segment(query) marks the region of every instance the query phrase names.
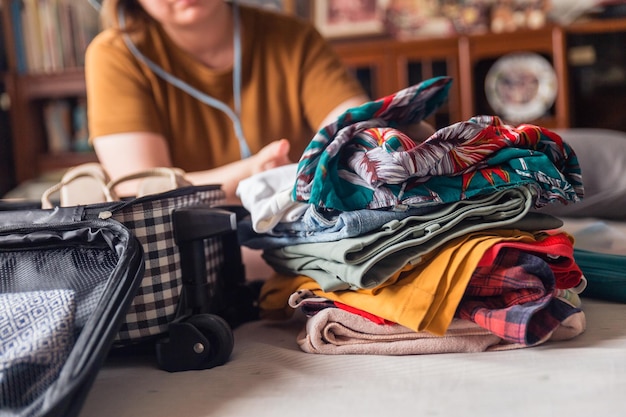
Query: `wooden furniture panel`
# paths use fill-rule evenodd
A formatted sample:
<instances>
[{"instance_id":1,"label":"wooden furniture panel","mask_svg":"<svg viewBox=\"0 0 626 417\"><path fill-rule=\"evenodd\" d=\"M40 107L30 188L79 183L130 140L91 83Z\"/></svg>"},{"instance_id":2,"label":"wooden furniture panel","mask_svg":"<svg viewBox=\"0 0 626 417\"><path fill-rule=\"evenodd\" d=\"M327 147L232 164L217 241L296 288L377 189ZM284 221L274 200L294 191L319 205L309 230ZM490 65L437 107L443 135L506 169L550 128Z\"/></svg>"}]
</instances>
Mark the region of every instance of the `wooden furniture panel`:
<instances>
[{"instance_id":1,"label":"wooden furniture panel","mask_svg":"<svg viewBox=\"0 0 626 417\"><path fill-rule=\"evenodd\" d=\"M335 49L344 63L357 77L364 85L364 87L371 98L376 99L387 95L397 91L398 84L392 48L394 43L389 40L372 40L368 41L347 40L333 44Z\"/></svg>"},{"instance_id":2,"label":"wooden furniture panel","mask_svg":"<svg viewBox=\"0 0 626 417\"><path fill-rule=\"evenodd\" d=\"M566 49L568 57L569 99L568 107L570 112L572 127L580 127L584 128L597 127L622 131L626 131L626 119L623 115L623 110L626 106L626 78L624 74L626 70L626 19L604 20L601 25L596 22L590 22L584 25L578 24L565 28L567 45Z\"/></svg>"},{"instance_id":3,"label":"wooden furniture panel","mask_svg":"<svg viewBox=\"0 0 626 417\"><path fill-rule=\"evenodd\" d=\"M447 104L428 120L435 128L440 128L460 120L461 116L460 109L459 71L457 55L457 43L455 38L444 38L418 42L397 42L394 48L398 85L398 90L436 76L450 76L453 80Z\"/></svg>"},{"instance_id":4,"label":"wooden furniture panel","mask_svg":"<svg viewBox=\"0 0 626 417\"><path fill-rule=\"evenodd\" d=\"M455 38L447 38L424 41L396 41L392 40L348 41L339 41L334 43L335 49L346 66L355 73L370 96L375 99L391 94L416 83L435 76L447 75L458 80L457 44ZM460 116L459 105L459 89L456 81L451 90L449 103L428 121L434 125L440 127L459 120Z\"/></svg>"},{"instance_id":5,"label":"wooden furniture panel","mask_svg":"<svg viewBox=\"0 0 626 417\"><path fill-rule=\"evenodd\" d=\"M12 72L8 77L7 92L11 98L11 124L13 128L13 150L15 170L15 177L18 183L38 176L52 169L61 169L81 163L97 160L95 154L91 152L69 152L58 154L52 154L48 152L45 128L43 121L43 105L48 99L85 97L85 82L82 70L77 69L61 73L30 75L18 75Z\"/></svg>"},{"instance_id":6,"label":"wooden furniture panel","mask_svg":"<svg viewBox=\"0 0 626 417\"><path fill-rule=\"evenodd\" d=\"M12 145L12 134L10 124L8 108L5 107L9 104L4 102L8 96L5 91L5 87L4 76L0 80L0 196L7 192L16 185L15 183Z\"/></svg>"},{"instance_id":7,"label":"wooden furniture panel","mask_svg":"<svg viewBox=\"0 0 626 417\"><path fill-rule=\"evenodd\" d=\"M558 85L557 97L552 114L530 122L553 128L564 128L569 126L568 99L567 93L568 87L566 57L563 30L559 27L549 27L539 30L524 30L508 33L465 36L459 38L458 47L460 72L459 77L459 82L461 90L461 115L464 120L478 114L477 97L484 94L484 74L479 73L477 69L480 64L490 65L504 55L517 52L533 52L545 56L552 64L557 75Z\"/></svg>"}]
</instances>

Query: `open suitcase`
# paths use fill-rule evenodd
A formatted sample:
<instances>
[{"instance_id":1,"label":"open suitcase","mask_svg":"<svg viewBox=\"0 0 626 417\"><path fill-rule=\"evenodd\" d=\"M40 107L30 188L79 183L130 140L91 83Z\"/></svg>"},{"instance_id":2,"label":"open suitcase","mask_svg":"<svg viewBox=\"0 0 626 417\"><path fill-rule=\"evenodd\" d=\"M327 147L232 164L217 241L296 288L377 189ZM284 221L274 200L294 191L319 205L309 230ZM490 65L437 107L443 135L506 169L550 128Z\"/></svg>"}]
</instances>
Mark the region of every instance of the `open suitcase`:
<instances>
[{"instance_id":1,"label":"open suitcase","mask_svg":"<svg viewBox=\"0 0 626 417\"><path fill-rule=\"evenodd\" d=\"M97 373L106 356L124 315L143 276L143 259L141 245L125 226L111 220L65 221L60 213L43 214L30 211L0 212L0 416L70 416L77 415Z\"/></svg>"},{"instance_id":2,"label":"open suitcase","mask_svg":"<svg viewBox=\"0 0 626 417\"><path fill-rule=\"evenodd\" d=\"M188 199L199 192L213 192L213 188L187 187L127 201L81 206L44 209L8 204L0 205L0 296L4 301L0 308L17 311L9 302L26 303L41 299L42 294L56 296L50 302L61 307L63 319L44 334L55 339L59 327L66 330L60 338L64 341L62 355L40 355L35 352L16 359L6 353L7 328L15 328L15 323L5 323L17 319L0 312L0 361L0 415L33 416L77 415L95 376L112 347L152 346L159 367L170 372L210 368L225 363L231 354L234 342L231 328L256 316L256 294L246 283L237 236L237 222L247 213L238 207L217 207ZM131 307L157 314L139 294L144 287L163 287L156 273L148 274L146 268L148 256L157 257L174 250L176 262L167 269L174 269L181 285L176 297L175 315L166 318L166 327L145 337L134 338L119 330L124 327L151 327L145 322L128 318ZM152 234L145 235L144 224L139 226L131 221L132 213L162 205L164 214L160 212L159 236L166 231L163 242L155 242ZM16 349L27 353L34 350L31 331L20 336L26 345ZM155 212L146 212L141 222L153 227ZM169 204L172 198L183 203L174 208ZM42 345L52 346L47 338Z\"/></svg>"}]
</instances>

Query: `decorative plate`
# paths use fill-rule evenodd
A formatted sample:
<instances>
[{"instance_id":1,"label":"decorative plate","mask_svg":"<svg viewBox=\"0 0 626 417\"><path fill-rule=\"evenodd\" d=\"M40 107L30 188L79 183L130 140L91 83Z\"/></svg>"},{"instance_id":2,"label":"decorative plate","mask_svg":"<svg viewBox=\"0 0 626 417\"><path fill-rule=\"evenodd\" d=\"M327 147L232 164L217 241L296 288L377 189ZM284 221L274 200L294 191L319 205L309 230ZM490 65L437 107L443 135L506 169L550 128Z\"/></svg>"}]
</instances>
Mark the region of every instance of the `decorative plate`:
<instances>
[{"instance_id":1,"label":"decorative plate","mask_svg":"<svg viewBox=\"0 0 626 417\"><path fill-rule=\"evenodd\" d=\"M557 91L557 76L550 62L541 55L534 53L512 53L503 56L496 61L489 70L485 79L485 91L488 102L496 114L508 121L518 123L531 121L545 115L555 102Z\"/></svg>"}]
</instances>

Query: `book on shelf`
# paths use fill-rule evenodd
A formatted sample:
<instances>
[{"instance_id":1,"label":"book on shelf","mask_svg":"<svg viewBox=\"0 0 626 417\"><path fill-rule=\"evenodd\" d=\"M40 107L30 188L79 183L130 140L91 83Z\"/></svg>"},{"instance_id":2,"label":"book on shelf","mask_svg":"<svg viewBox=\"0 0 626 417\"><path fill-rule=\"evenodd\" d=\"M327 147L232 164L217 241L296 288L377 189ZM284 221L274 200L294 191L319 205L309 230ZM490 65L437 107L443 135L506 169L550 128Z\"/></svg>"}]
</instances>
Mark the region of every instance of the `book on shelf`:
<instances>
[{"instance_id":1,"label":"book on shelf","mask_svg":"<svg viewBox=\"0 0 626 417\"><path fill-rule=\"evenodd\" d=\"M39 19L37 9L37 4L38 0L22 0L24 9L22 26L24 27L24 35L27 47L25 53L27 60L27 67L30 72L36 71L43 68L43 52L42 37L40 31Z\"/></svg>"},{"instance_id":2,"label":"book on shelf","mask_svg":"<svg viewBox=\"0 0 626 417\"><path fill-rule=\"evenodd\" d=\"M84 62L85 50L90 42L101 30L99 19L99 12L87 1L82 1L66 0L71 4L70 11L70 16L74 53L76 65L83 66Z\"/></svg>"},{"instance_id":3,"label":"book on shelf","mask_svg":"<svg viewBox=\"0 0 626 417\"><path fill-rule=\"evenodd\" d=\"M67 152L71 150L72 134L72 107L70 101L66 99L55 99L44 102L43 109L44 124L47 137L48 152L54 154Z\"/></svg>"},{"instance_id":4,"label":"book on shelf","mask_svg":"<svg viewBox=\"0 0 626 417\"><path fill-rule=\"evenodd\" d=\"M70 152L89 152L93 150L89 142L89 136L87 124L87 119L86 100L83 98L75 99L54 99L46 101L43 106L43 110L44 124L47 137L48 151L50 154Z\"/></svg>"},{"instance_id":5,"label":"book on shelf","mask_svg":"<svg viewBox=\"0 0 626 417\"><path fill-rule=\"evenodd\" d=\"M16 68L17 72L21 74L27 72L27 65L25 49L26 49L24 36L23 21L23 11L22 2L19 0L8 0L8 7L12 24L13 34L13 38L15 45L15 54Z\"/></svg>"},{"instance_id":6,"label":"book on shelf","mask_svg":"<svg viewBox=\"0 0 626 417\"><path fill-rule=\"evenodd\" d=\"M74 105L72 113L73 129L72 150L76 152L89 152L93 151L93 148L89 141L89 134L87 120L87 106L85 98L78 98Z\"/></svg>"},{"instance_id":7,"label":"book on shelf","mask_svg":"<svg viewBox=\"0 0 626 417\"><path fill-rule=\"evenodd\" d=\"M64 0L8 0L14 34L17 64L19 73L59 72L65 69L84 65L84 55L88 44L100 30L98 12L86 1Z\"/></svg>"},{"instance_id":8,"label":"book on shelf","mask_svg":"<svg viewBox=\"0 0 626 417\"><path fill-rule=\"evenodd\" d=\"M53 0L39 0L38 4L39 26L42 39L43 68L44 72L52 72L59 71L63 68L62 53L61 48L62 48L60 32L66 28L58 28L58 13L57 2Z\"/></svg>"},{"instance_id":9,"label":"book on shelf","mask_svg":"<svg viewBox=\"0 0 626 417\"><path fill-rule=\"evenodd\" d=\"M63 67L68 68L77 67L76 56L76 51L74 47L74 36L72 12L72 8L70 0L58 0L58 20L57 20L59 27L70 29L61 31L59 35L59 40L61 48L61 59L63 63Z\"/></svg>"}]
</instances>

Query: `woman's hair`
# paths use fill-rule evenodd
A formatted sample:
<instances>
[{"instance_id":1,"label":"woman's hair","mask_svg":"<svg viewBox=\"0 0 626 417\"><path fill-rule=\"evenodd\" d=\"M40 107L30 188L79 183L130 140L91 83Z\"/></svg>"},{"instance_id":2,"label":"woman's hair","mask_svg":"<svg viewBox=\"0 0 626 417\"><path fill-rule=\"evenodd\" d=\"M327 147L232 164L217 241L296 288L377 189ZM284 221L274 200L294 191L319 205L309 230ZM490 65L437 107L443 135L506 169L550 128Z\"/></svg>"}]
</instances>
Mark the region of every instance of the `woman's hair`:
<instances>
[{"instance_id":1,"label":"woman's hair","mask_svg":"<svg viewBox=\"0 0 626 417\"><path fill-rule=\"evenodd\" d=\"M125 26L123 30L126 32L132 32L143 29L146 23L150 21L151 17L147 14L137 0L104 0L101 7L100 14L101 23L103 28L112 28L121 29L119 24L118 13L120 11L124 13L125 21Z\"/></svg>"}]
</instances>

